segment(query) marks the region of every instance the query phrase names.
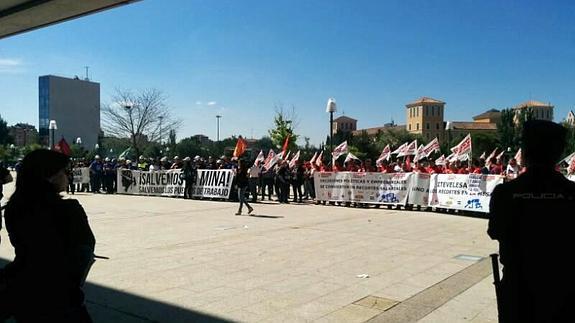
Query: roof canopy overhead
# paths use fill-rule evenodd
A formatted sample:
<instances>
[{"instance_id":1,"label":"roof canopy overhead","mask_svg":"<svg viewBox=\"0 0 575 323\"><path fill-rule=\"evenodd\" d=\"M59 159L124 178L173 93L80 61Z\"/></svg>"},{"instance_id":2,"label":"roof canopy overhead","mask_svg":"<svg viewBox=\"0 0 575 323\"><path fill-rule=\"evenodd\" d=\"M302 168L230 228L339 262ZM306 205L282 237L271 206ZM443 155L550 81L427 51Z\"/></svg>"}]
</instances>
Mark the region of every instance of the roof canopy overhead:
<instances>
[{"instance_id":1,"label":"roof canopy overhead","mask_svg":"<svg viewBox=\"0 0 575 323\"><path fill-rule=\"evenodd\" d=\"M17 34L86 15L118 6L138 1L140 0L91 0L87 1L77 0L2 0L0 3L0 39Z\"/></svg>"}]
</instances>

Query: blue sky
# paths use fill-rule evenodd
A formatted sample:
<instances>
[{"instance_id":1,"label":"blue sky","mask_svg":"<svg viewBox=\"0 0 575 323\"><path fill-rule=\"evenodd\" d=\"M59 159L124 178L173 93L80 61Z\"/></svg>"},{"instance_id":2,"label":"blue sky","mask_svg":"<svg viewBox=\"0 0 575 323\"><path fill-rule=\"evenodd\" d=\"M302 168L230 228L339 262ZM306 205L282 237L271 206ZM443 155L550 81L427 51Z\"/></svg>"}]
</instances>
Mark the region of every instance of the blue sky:
<instances>
[{"instance_id":1,"label":"blue sky","mask_svg":"<svg viewBox=\"0 0 575 323\"><path fill-rule=\"evenodd\" d=\"M300 122L295 132L317 144L324 140L329 130L329 118L325 111L326 100L331 96L337 100L339 113L358 119L358 128L381 126L392 119L401 124L405 122L405 104L422 96L428 96L446 101L446 120L464 121L490 108L506 108L530 99L553 103L555 107L555 121L562 120L575 104L575 1L433 0L370 1L302 0L253 1L219 0L145 0L130 5L0 40L0 113L9 123L26 122L38 125L38 75L50 74L65 76L84 75L84 66L90 66L90 77L101 84L102 103L107 103L116 88L131 89L158 88L167 96L167 103L184 123L178 134L179 138L201 133L216 139L216 114L222 114L220 136L241 135L259 138L273 125L274 106L294 107Z\"/></svg>"}]
</instances>

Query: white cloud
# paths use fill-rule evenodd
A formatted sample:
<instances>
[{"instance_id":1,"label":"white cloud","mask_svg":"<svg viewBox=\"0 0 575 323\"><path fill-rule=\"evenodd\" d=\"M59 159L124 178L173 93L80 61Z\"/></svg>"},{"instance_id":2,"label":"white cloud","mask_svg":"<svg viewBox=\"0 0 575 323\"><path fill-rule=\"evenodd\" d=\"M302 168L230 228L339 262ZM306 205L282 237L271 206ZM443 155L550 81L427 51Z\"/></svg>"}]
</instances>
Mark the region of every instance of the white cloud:
<instances>
[{"instance_id":1,"label":"white cloud","mask_svg":"<svg viewBox=\"0 0 575 323\"><path fill-rule=\"evenodd\" d=\"M196 101L196 103L194 104L198 105L202 105L202 102L200 101Z\"/></svg>"},{"instance_id":2,"label":"white cloud","mask_svg":"<svg viewBox=\"0 0 575 323\"><path fill-rule=\"evenodd\" d=\"M209 106L213 106L217 104L217 102L215 101L211 101L206 104Z\"/></svg>"},{"instance_id":3,"label":"white cloud","mask_svg":"<svg viewBox=\"0 0 575 323\"><path fill-rule=\"evenodd\" d=\"M23 65L22 61L18 59L2 58L0 58L0 72L18 72Z\"/></svg>"}]
</instances>

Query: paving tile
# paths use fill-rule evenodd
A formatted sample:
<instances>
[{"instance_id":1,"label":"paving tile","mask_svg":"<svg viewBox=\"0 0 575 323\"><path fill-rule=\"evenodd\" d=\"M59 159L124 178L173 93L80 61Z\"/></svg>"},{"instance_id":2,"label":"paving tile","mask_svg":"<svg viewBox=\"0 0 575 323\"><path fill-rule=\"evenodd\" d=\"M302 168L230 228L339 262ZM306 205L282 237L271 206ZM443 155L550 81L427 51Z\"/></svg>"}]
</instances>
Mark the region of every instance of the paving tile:
<instances>
[{"instance_id":1,"label":"paving tile","mask_svg":"<svg viewBox=\"0 0 575 323\"><path fill-rule=\"evenodd\" d=\"M360 322L364 322L382 312L380 310L357 305L351 304L318 319L318 322L345 322L349 323Z\"/></svg>"},{"instance_id":2,"label":"paving tile","mask_svg":"<svg viewBox=\"0 0 575 323\"><path fill-rule=\"evenodd\" d=\"M473 264L452 258L459 254L486 256L498 246L485 235L486 220L435 213L300 205L257 204L260 214L282 216L276 219L233 216L236 203L117 195L78 194L74 197L84 206L97 239L96 252L111 259L96 262L88 279L88 299L94 302L98 317L108 317L127 322L141 315L161 322L184 321L201 313L216 315L233 321L304 322L314 320L332 322L364 322L380 310L352 303L370 296L402 301ZM489 281L482 281L429 315L429 320L451 319L448 309L477 322L492 320L496 315L493 289ZM0 246L0 258L11 259L14 253L9 244L3 242ZM114 309L125 310L137 316L122 318ZM414 313L426 313L430 308L413 308ZM355 275L368 273L371 278L359 279ZM3 229L0 234L4 241L9 241ZM161 315L168 308L174 316Z\"/></svg>"}]
</instances>

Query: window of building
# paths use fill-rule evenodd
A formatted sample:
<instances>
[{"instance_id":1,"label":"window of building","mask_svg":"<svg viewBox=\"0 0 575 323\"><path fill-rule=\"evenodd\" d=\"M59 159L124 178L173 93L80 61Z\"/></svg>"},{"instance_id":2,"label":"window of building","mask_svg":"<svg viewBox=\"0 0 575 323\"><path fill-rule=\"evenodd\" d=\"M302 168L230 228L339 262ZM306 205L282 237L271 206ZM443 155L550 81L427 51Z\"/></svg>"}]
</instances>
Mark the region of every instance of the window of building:
<instances>
[{"instance_id":1,"label":"window of building","mask_svg":"<svg viewBox=\"0 0 575 323\"><path fill-rule=\"evenodd\" d=\"M547 119L551 120L549 119L551 119L550 116L550 111L548 108L547 113Z\"/></svg>"},{"instance_id":2,"label":"window of building","mask_svg":"<svg viewBox=\"0 0 575 323\"><path fill-rule=\"evenodd\" d=\"M436 130L439 130L439 123L436 123Z\"/></svg>"},{"instance_id":3,"label":"window of building","mask_svg":"<svg viewBox=\"0 0 575 323\"><path fill-rule=\"evenodd\" d=\"M416 116L419 117L419 110L420 110L418 106L416 109Z\"/></svg>"},{"instance_id":4,"label":"window of building","mask_svg":"<svg viewBox=\"0 0 575 323\"><path fill-rule=\"evenodd\" d=\"M429 130L430 129L430 125L428 122L426 125L426 129Z\"/></svg>"},{"instance_id":5,"label":"window of building","mask_svg":"<svg viewBox=\"0 0 575 323\"><path fill-rule=\"evenodd\" d=\"M409 127L408 127L411 132L411 124L409 124Z\"/></svg>"},{"instance_id":6,"label":"window of building","mask_svg":"<svg viewBox=\"0 0 575 323\"><path fill-rule=\"evenodd\" d=\"M416 126L416 130L419 130L419 123L417 123Z\"/></svg>"},{"instance_id":7,"label":"window of building","mask_svg":"<svg viewBox=\"0 0 575 323\"><path fill-rule=\"evenodd\" d=\"M435 106L432 106L431 113L432 116L436 115L435 114Z\"/></svg>"},{"instance_id":8,"label":"window of building","mask_svg":"<svg viewBox=\"0 0 575 323\"><path fill-rule=\"evenodd\" d=\"M428 116L428 112L429 106L425 106L425 116Z\"/></svg>"}]
</instances>

